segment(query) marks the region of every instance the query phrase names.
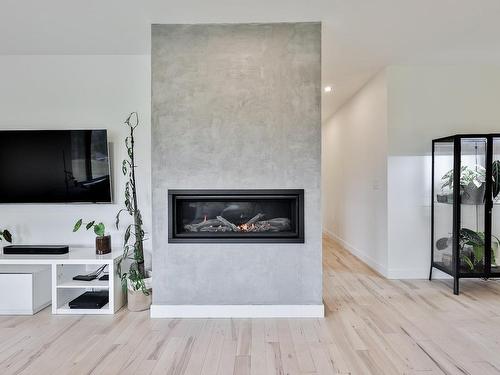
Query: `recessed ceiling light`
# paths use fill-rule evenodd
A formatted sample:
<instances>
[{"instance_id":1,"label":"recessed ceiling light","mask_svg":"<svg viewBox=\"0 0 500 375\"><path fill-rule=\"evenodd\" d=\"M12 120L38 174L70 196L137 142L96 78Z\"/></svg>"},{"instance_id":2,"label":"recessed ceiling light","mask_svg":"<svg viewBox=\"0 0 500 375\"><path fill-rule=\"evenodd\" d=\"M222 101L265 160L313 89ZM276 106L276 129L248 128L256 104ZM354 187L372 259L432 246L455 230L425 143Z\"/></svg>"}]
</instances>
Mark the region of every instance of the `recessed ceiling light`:
<instances>
[{"instance_id":1,"label":"recessed ceiling light","mask_svg":"<svg viewBox=\"0 0 500 375\"><path fill-rule=\"evenodd\" d=\"M333 90L332 86L325 86L324 88L324 92L327 93L331 93Z\"/></svg>"}]
</instances>

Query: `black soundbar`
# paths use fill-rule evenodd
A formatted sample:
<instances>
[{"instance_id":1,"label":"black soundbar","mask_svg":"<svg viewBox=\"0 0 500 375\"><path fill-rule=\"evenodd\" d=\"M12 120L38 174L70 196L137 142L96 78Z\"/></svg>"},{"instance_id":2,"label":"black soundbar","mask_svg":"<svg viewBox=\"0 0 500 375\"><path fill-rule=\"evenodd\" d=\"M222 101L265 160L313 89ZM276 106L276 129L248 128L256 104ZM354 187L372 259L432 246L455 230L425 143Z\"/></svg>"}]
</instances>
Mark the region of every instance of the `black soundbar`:
<instances>
[{"instance_id":1,"label":"black soundbar","mask_svg":"<svg viewBox=\"0 0 500 375\"><path fill-rule=\"evenodd\" d=\"M20 255L24 254L35 255L54 255L67 254L69 251L69 246L65 245L11 245L3 247L3 254Z\"/></svg>"}]
</instances>

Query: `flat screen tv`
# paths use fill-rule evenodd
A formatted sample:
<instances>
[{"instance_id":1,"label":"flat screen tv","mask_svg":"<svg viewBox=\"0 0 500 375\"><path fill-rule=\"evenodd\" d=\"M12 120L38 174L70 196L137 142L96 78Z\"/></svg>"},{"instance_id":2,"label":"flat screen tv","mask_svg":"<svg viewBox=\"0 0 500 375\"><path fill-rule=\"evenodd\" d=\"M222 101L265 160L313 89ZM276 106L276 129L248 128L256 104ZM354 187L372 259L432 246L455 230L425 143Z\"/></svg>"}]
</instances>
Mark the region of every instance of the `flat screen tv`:
<instances>
[{"instance_id":1,"label":"flat screen tv","mask_svg":"<svg viewBox=\"0 0 500 375\"><path fill-rule=\"evenodd\" d=\"M110 203L112 199L111 194L110 169L107 135L107 130L0 130L0 203Z\"/></svg>"}]
</instances>

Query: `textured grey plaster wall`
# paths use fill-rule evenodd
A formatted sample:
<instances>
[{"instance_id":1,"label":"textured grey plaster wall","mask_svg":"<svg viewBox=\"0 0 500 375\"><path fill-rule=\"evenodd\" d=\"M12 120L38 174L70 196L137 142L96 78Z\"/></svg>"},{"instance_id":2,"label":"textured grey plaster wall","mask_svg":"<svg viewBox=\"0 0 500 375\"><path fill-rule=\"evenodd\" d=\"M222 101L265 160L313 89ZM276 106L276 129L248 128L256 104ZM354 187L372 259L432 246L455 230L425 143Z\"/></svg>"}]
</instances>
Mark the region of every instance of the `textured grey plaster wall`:
<instances>
[{"instance_id":1,"label":"textured grey plaster wall","mask_svg":"<svg viewBox=\"0 0 500 375\"><path fill-rule=\"evenodd\" d=\"M321 139L320 94L321 27L319 23L285 23L279 24L159 25L152 25L152 151L154 304L322 304L322 265L320 197L320 151ZM167 189L202 189L305 188L305 244L168 244Z\"/></svg>"}]
</instances>

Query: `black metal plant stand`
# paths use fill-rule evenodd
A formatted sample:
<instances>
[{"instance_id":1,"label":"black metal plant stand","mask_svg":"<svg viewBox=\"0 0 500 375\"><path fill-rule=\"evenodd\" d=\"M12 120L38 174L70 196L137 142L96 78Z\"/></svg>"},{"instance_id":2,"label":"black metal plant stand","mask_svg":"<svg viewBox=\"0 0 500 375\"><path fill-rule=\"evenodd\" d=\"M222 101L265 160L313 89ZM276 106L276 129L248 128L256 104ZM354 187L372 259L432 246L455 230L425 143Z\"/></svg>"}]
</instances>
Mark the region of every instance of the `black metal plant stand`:
<instances>
[{"instance_id":1,"label":"black metal plant stand","mask_svg":"<svg viewBox=\"0 0 500 375\"><path fill-rule=\"evenodd\" d=\"M459 279L464 278L500 278L500 210L500 170L500 134L467 134L446 137L432 140L432 192L431 215L431 264L429 277L431 281L433 267L454 277L454 294L459 294Z\"/></svg>"}]
</instances>

